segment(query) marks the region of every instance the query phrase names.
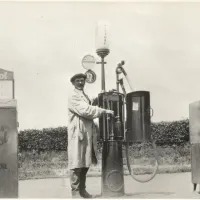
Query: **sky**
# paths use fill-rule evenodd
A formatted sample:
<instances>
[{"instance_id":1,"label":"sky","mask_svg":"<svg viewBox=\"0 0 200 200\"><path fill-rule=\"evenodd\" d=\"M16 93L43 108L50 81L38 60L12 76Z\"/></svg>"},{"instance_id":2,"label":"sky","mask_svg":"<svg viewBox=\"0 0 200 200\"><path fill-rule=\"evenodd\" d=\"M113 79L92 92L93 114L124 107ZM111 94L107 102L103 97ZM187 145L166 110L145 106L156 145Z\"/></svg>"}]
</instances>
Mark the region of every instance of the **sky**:
<instances>
[{"instance_id":1,"label":"sky","mask_svg":"<svg viewBox=\"0 0 200 200\"><path fill-rule=\"evenodd\" d=\"M124 67L129 75L133 89L150 91L151 99L151 106L154 111L153 122L178 120L189 118L189 104L200 99L200 86L199 82L200 68L200 22L200 3L145 3L105 2L101 3L93 2L77 2L73 3L67 2L0 2L0 68L13 71L15 79L15 97L17 101L19 128L21 130L34 128L38 129L51 127L66 126L68 122L67 109L67 99L72 87L69 79L76 73L85 73L86 71L81 64L82 58L88 54L94 55L98 62L99 58L95 52L95 29L98 21L103 20L110 21L110 53L105 59L107 63L105 67L106 83L106 91L116 87L115 71L117 64L123 60L125 61ZM85 91L91 97L97 96L101 89L101 67L97 64L94 69L97 79L95 83L86 85ZM127 92L131 91L128 85L124 79Z\"/></svg>"}]
</instances>

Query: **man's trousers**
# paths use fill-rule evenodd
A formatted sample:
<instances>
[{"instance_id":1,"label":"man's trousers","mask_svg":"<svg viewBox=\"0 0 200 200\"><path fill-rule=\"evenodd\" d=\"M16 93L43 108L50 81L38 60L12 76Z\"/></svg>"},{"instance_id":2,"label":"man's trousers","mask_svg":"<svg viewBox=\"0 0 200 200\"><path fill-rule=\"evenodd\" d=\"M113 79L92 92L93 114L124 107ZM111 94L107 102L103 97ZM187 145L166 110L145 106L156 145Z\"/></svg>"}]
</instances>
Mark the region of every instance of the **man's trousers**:
<instances>
[{"instance_id":1,"label":"man's trousers","mask_svg":"<svg viewBox=\"0 0 200 200\"><path fill-rule=\"evenodd\" d=\"M70 172L70 180L71 188L72 192L77 192L75 191L79 192L84 191L86 187L86 175L88 171L89 168L74 168L76 169L71 169Z\"/></svg>"}]
</instances>

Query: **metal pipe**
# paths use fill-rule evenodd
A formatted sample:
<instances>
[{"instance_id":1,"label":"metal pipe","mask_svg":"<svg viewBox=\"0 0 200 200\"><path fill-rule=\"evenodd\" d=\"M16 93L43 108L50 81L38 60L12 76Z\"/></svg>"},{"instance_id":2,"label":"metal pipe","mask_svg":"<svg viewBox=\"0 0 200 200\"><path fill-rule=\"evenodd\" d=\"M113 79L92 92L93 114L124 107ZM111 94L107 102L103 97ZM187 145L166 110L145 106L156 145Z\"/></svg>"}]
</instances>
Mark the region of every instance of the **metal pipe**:
<instances>
[{"instance_id":1,"label":"metal pipe","mask_svg":"<svg viewBox=\"0 0 200 200\"><path fill-rule=\"evenodd\" d=\"M114 120L112 119L114 119L112 115L111 117L108 113L107 116L107 128L109 139L113 141L114 139L114 133L113 126ZM112 100L111 102L111 106L110 108L109 99L107 95L106 99L107 105L107 109L111 110L112 108ZM110 129L111 126L111 131Z\"/></svg>"},{"instance_id":2,"label":"metal pipe","mask_svg":"<svg viewBox=\"0 0 200 200\"><path fill-rule=\"evenodd\" d=\"M121 63L119 63L116 69L116 88L119 93L119 75L122 71L121 70Z\"/></svg>"},{"instance_id":3,"label":"metal pipe","mask_svg":"<svg viewBox=\"0 0 200 200\"><path fill-rule=\"evenodd\" d=\"M103 115L103 139L106 140L108 139L108 135L106 129L105 115L104 113ZM103 102L103 108L106 108L104 99Z\"/></svg>"},{"instance_id":4,"label":"metal pipe","mask_svg":"<svg viewBox=\"0 0 200 200\"><path fill-rule=\"evenodd\" d=\"M130 81L128 75L125 75L128 83L131 90L132 91L133 91L132 84L131 86Z\"/></svg>"},{"instance_id":5,"label":"metal pipe","mask_svg":"<svg viewBox=\"0 0 200 200\"><path fill-rule=\"evenodd\" d=\"M101 84L102 88L102 92L105 92L105 74L104 61L104 57L101 57L101 66L102 80Z\"/></svg>"},{"instance_id":6,"label":"metal pipe","mask_svg":"<svg viewBox=\"0 0 200 200\"><path fill-rule=\"evenodd\" d=\"M128 83L131 90L132 91L133 91L132 84L131 86L130 80L128 75L122 66L121 64L121 68L120 66L122 72L126 78ZM123 60L122 62L124 63Z\"/></svg>"},{"instance_id":7,"label":"metal pipe","mask_svg":"<svg viewBox=\"0 0 200 200\"><path fill-rule=\"evenodd\" d=\"M109 49L97 49L96 51L98 56L99 55L101 58L101 62L97 62L97 64L101 64L101 71L102 75L101 82L102 89L102 93L105 92L105 73L104 64L106 64L106 62L104 62L104 59L109 53L110 52Z\"/></svg>"},{"instance_id":8,"label":"metal pipe","mask_svg":"<svg viewBox=\"0 0 200 200\"><path fill-rule=\"evenodd\" d=\"M121 86L122 90L124 94L125 95L126 95L126 91L123 83L123 79L120 79L119 82Z\"/></svg>"},{"instance_id":9,"label":"metal pipe","mask_svg":"<svg viewBox=\"0 0 200 200\"><path fill-rule=\"evenodd\" d=\"M119 93L119 75L120 74L116 73L116 88Z\"/></svg>"},{"instance_id":10,"label":"metal pipe","mask_svg":"<svg viewBox=\"0 0 200 200\"><path fill-rule=\"evenodd\" d=\"M119 101L120 101L120 97L119 95L119 99L117 102L117 113L115 127L116 125L116 129L117 135L116 133L117 137L119 137L121 136L121 128L120 113L120 108L119 103L120 105Z\"/></svg>"}]
</instances>

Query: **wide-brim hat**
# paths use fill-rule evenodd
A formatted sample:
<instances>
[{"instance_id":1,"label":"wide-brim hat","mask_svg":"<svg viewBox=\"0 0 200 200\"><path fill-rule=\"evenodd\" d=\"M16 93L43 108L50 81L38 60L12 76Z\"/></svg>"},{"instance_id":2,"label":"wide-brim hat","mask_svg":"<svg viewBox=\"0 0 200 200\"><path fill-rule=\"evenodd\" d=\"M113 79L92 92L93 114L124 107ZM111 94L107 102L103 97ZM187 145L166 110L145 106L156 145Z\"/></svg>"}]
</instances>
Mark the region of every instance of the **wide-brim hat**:
<instances>
[{"instance_id":1,"label":"wide-brim hat","mask_svg":"<svg viewBox=\"0 0 200 200\"><path fill-rule=\"evenodd\" d=\"M88 77L86 75L82 73L77 73L79 74L76 74L72 77L71 77L70 81L73 82L75 82L73 81L77 78L82 78L86 79Z\"/></svg>"}]
</instances>

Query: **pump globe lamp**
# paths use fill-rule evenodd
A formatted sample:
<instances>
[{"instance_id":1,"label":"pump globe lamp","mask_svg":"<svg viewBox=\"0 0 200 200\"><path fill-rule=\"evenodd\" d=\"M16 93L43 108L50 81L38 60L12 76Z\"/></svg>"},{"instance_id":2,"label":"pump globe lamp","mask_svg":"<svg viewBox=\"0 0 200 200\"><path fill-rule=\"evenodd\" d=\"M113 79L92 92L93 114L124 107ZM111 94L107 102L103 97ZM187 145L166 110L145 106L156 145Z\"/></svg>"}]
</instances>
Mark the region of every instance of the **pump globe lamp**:
<instances>
[{"instance_id":1,"label":"pump globe lamp","mask_svg":"<svg viewBox=\"0 0 200 200\"><path fill-rule=\"evenodd\" d=\"M96 51L97 55L101 58L101 62L97 62L97 64L101 64L101 70L102 78L101 80L102 92L105 92L105 73L104 64L106 64L106 62L104 62L104 58L110 53L109 44L109 22L103 21L99 21L96 30Z\"/></svg>"}]
</instances>

